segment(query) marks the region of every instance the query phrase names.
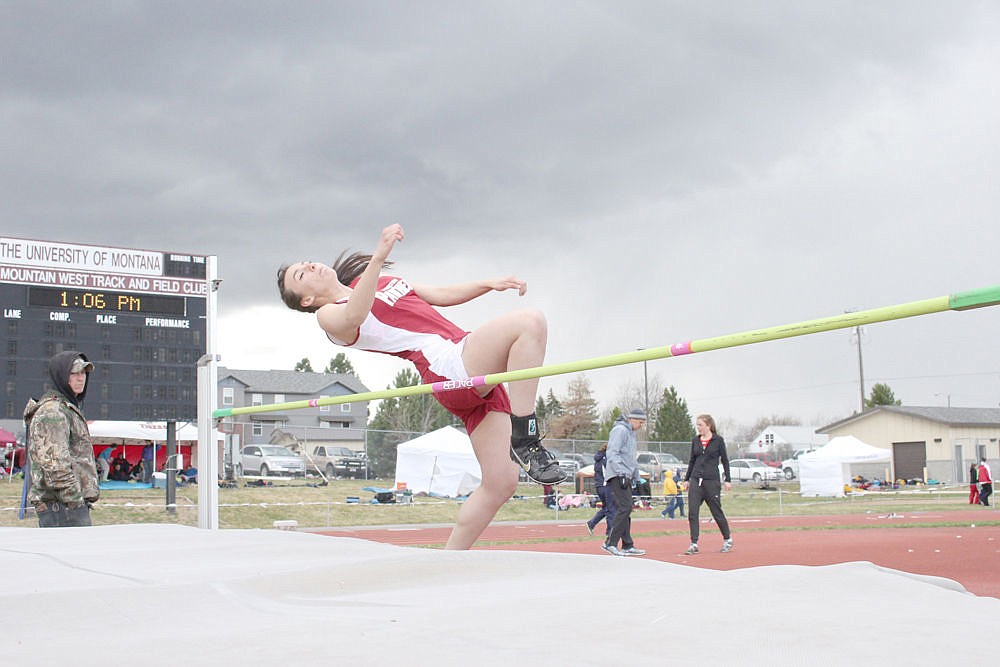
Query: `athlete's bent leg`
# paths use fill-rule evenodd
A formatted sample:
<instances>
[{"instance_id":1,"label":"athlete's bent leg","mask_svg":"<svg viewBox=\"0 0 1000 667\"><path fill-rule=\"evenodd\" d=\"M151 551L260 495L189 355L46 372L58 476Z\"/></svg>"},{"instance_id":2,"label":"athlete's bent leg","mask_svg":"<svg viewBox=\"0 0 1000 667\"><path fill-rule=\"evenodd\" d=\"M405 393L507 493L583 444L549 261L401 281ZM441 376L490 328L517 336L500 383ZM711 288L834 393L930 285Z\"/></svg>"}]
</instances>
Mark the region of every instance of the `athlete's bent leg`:
<instances>
[{"instance_id":1,"label":"athlete's bent leg","mask_svg":"<svg viewBox=\"0 0 1000 667\"><path fill-rule=\"evenodd\" d=\"M467 372L472 376L477 376L541 366L544 361L547 339L547 325L543 314L536 310L522 310L506 314L488 322L471 333L466 340L462 357ZM512 414L521 416L530 415L534 410L539 378L534 378L508 384Z\"/></svg>"},{"instance_id":2,"label":"athlete's bent leg","mask_svg":"<svg viewBox=\"0 0 1000 667\"><path fill-rule=\"evenodd\" d=\"M482 482L460 509L456 524L446 545L446 549L469 549L493 519L499 509L517 491L518 471L509 456L509 444L511 429L509 416L499 412L490 412L469 436L482 472Z\"/></svg>"}]
</instances>

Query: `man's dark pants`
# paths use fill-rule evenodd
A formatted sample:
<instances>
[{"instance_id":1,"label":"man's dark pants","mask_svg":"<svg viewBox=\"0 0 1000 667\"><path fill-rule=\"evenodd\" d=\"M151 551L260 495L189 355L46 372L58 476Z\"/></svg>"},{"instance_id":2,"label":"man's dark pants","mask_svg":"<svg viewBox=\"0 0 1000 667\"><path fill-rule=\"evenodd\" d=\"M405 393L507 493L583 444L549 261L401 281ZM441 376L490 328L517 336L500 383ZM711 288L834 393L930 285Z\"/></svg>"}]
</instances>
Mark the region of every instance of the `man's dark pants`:
<instances>
[{"instance_id":1,"label":"man's dark pants","mask_svg":"<svg viewBox=\"0 0 1000 667\"><path fill-rule=\"evenodd\" d=\"M621 540L621 549L627 549L634 546L630 531L631 515L633 505L631 480L620 477L612 477L607 484L607 488L613 499L615 511L610 532L605 543L616 547ZM622 488L623 478L625 487Z\"/></svg>"},{"instance_id":2,"label":"man's dark pants","mask_svg":"<svg viewBox=\"0 0 1000 667\"><path fill-rule=\"evenodd\" d=\"M76 507L68 507L62 503L41 503L36 509L39 527L78 527L91 526L90 509L86 504Z\"/></svg>"}]
</instances>

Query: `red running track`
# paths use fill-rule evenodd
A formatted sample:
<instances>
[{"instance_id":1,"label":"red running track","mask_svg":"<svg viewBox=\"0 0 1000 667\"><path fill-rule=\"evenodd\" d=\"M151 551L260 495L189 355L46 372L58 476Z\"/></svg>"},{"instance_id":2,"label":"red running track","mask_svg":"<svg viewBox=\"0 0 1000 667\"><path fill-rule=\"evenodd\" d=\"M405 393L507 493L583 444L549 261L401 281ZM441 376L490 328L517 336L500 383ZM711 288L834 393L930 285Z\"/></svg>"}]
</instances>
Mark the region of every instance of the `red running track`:
<instances>
[{"instance_id":1,"label":"red running track","mask_svg":"<svg viewBox=\"0 0 1000 667\"><path fill-rule=\"evenodd\" d=\"M635 513L632 532L637 546L647 551L646 558L709 569L724 570L773 565L795 565L818 566L865 560L895 570L954 579L975 595L1000 597L1000 525L981 526L981 522L1000 522L1000 514L986 508L958 511L924 512L894 515L861 514L857 515L730 518L735 547L731 553L721 554L721 535L711 520L701 522L701 553L692 557L682 554L689 544L686 520L666 520ZM600 549L601 536L589 536L584 521L590 516L581 514L578 520L520 523L497 523L488 527L474 548L607 555ZM405 546L441 546L447 541L451 526L415 526L315 530L322 535L351 537ZM948 527L932 526L941 523L961 524Z\"/></svg>"}]
</instances>

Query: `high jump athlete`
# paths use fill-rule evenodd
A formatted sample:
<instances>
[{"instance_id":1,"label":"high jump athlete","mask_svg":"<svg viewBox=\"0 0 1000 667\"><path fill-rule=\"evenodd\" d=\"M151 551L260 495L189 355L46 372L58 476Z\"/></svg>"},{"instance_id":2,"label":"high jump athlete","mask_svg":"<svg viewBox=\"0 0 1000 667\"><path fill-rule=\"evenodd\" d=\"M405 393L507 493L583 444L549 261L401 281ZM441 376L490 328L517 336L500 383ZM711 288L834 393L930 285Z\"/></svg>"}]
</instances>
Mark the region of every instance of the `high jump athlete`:
<instances>
[{"instance_id":1,"label":"high jump athlete","mask_svg":"<svg viewBox=\"0 0 1000 667\"><path fill-rule=\"evenodd\" d=\"M536 310L519 310L498 317L469 333L446 319L434 308L461 304L492 291L516 290L523 296L527 284L514 276L445 286L411 284L401 278L381 274L395 243L404 240L404 229L397 223L383 229L373 254L341 254L332 267L308 260L280 267L276 278L283 302L292 309L316 314L318 323L331 342L341 346L393 355L413 362L424 383L454 380L540 366L546 353L547 329L544 315ZM502 505L515 493L518 478L516 462L535 483L556 484L566 479L554 457L541 445L534 411L538 378L510 383L509 393L501 386L460 389L433 394L437 401L464 422L482 472L482 484L462 506L446 549L469 549Z\"/></svg>"}]
</instances>

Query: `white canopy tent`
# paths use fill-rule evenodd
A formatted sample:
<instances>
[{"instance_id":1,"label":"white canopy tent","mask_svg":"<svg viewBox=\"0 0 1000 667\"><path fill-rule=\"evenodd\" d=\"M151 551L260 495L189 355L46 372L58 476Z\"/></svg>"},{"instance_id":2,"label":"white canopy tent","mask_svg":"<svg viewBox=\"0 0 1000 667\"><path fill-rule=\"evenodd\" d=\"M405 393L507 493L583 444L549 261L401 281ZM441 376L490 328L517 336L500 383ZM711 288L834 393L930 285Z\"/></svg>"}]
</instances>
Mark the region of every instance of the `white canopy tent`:
<instances>
[{"instance_id":1,"label":"white canopy tent","mask_svg":"<svg viewBox=\"0 0 1000 667\"><path fill-rule=\"evenodd\" d=\"M159 443L166 442L167 435L166 422L116 421L95 420L87 423L92 439L96 441L111 440L124 444L144 444L148 441ZM198 440L198 434L196 425L189 422L178 424L176 431L176 438L178 442L189 442Z\"/></svg>"},{"instance_id":2,"label":"white canopy tent","mask_svg":"<svg viewBox=\"0 0 1000 667\"><path fill-rule=\"evenodd\" d=\"M401 444L397 447L397 459L395 480L398 488L404 482L407 488L414 493L451 497L465 496L475 490L481 484L482 474L468 435L453 427L447 426Z\"/></svg>"},{"instance_id":3,"label":"white canopy tent","mask_svg":"<svg viewBox=\"0 0 1000 667\"><path fill-rule=\"evenodd\" d=\"M801 496L825 496L844 497L844 485L851 481L851 465L857 463L877 463L890 461L890 451L872 446L852 436L839 436L830 440L828 444L813 452L798 456Z\"/></svg>"}]
</instances>

